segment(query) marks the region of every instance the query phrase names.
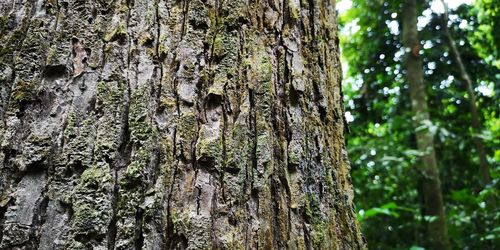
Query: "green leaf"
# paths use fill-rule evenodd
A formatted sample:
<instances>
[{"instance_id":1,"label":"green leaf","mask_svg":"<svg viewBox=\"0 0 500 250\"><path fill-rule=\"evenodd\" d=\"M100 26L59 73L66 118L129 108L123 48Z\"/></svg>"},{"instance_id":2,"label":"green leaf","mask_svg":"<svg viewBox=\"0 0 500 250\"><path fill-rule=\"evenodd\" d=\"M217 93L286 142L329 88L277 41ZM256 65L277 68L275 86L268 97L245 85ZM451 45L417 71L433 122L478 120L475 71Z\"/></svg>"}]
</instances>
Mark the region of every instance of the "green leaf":
<instances>
[{"instance_id":1,"label":"green leaf","mask_svg":"<svg viewBox=\"0 0 500 250\"><path fill-rule=\"evenodd\" d=\"M399 208L398 207L396 203L392 202L388 202L390 203L385 204L380 207L374 207L369 209L365 211L361 209L358 213L358 218L361 222L362 221L366 219L380 215L385 215L397 218L400 216L398 212L394 211Z\"/></svg>"},{"instance_id":2,"label":"green leaf","mask_svg":"<svg viewBox=\"0 0 500 250\"><path fill-rule=\"evenodd\" d=\"M412 248L411 246L409 250L425 250L425 248L418 246L412 246Z\"/></svg>"},{"instance_id":3,"label":"green leaf","mask_svg":"<svg viewBox=\"0 0 500 250\"><path fill-rule=\"evenodd\" d=\"M426 216L428 215L424 216L424 219L425 221L431 223L429 222L433 222L439 218L436 216Z\"/></svg>"}]
</instances>

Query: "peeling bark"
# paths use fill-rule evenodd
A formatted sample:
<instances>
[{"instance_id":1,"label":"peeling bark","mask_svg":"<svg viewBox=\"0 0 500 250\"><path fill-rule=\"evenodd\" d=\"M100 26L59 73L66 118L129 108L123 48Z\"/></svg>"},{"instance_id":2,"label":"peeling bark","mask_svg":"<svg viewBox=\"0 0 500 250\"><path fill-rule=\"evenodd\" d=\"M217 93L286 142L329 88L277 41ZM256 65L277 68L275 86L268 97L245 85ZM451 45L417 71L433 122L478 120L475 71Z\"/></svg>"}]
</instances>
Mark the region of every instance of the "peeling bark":
<instances>
[{"instance_id":1,"label":"peeling bark","mask_svg":"<svg viewBox=\"0 0 500 250\"><path fill-rule=\"evenodd\" d=\"M365 247L353 209L353 196L345 147L337 23L333 2L327 1L291 1L141 0L56 1L50 0L19 0L0 3L0 94L1 107L0 224L0 248L19 249L143 249L361 249Z\"/></svg>"}]
</instances>

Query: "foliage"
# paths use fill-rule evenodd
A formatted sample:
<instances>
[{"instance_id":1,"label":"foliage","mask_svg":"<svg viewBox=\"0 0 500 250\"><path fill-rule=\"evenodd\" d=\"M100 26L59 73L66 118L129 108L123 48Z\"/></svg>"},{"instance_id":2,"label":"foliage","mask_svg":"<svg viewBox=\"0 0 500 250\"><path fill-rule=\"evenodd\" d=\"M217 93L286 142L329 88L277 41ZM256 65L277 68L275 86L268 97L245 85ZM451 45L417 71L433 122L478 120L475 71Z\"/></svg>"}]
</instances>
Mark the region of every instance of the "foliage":
<instances>
[{"instance_id":1,"label":"foliage","mask_svg":"<svg viewBox=\"0 0 500 250\"><path fill-rule=\"evenodd\" d=\"M474 10L478 20L478 24L473 32L469 37L473 46L482 57L484 57L485 61L495 66L500 70L500 62L499 58L500 48L500 33L497 31L500 30L500 2L495 0L476 0L476 7Z\"/></svg>"},{"instance_id":2,"label":"foliage","mask_svg":"<svg viewBox=\"0 0 500 250\"><path fill-rule=\"evenodd\" d=\"M342 36L341 41L343 56L348 65L344 85L346 111L353 116L353 121L349 124L351 133L348 137L348 148L353 170L352 176L356 193L357 212L366 238L371 249L419 249L426 244L423 232L425 223L433 218L423 216L419 204L418 181L421 175L414 166L420 153L416 148L411 118L410 98L402 64L404 52L400 41L401 1L375 1L353 0L351 9L341 15ZM449 235L454 249L488 249L500 243L500 230L494 222L499 220L500 214L497 204L498 197L500 151L500 120L499 116L500 72L493 62L498 61L498 39L493 31L498 23L498 6L497 1L483 1L489 4L463 5L451 10L449 26L476 88L477 104L482 116L483 131L480 136L485 143L493 181L486 186L480 183L479 160L472 139L475 135L472 128L466 87L451 56L443 29L442 15L431 12L429 2L420 6L422 14L419 20L421 48L431 119L425 124L435 136L435 144L445 200ZM480 38L483 30L489 33L492 39L486 46Z\"/></svg>"}]
</instances>

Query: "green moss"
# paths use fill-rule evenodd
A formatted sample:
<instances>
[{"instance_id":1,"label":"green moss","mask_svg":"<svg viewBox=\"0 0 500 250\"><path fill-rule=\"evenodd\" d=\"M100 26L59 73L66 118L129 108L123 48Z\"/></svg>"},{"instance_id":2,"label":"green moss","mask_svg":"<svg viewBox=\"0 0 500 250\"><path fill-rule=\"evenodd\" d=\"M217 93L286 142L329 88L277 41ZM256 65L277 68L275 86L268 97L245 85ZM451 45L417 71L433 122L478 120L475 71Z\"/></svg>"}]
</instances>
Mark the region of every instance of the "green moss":
<instances>
[{"instance_id":1,"label":"green moss","mask_svg":"<svg viewBox=\"0 0 500 250\"><path fill-rule=\"evenodd\" d=\"M111 50L115 47L111 44L106 44L104 48L104 52L109 53L113 51Z\"/></svg>"},{"instance_id":2,"label":"green moss","mask_svg":"<svg viewBox=\"0 0 500 250\"><path fill-rule=\"evenodd\" d=\"M137 162L133 162L128 166L126 171L124 175L124 180L128 181L126 182L131 182L140 181L140 180L142 176L143 168L143 164L140 164L142 163L135 161Z\"/></svg>"},{"instance_id":3,"label":"green moss","mask_svg":"<svg viewBox=\"0 0 500 250\"><path fill-rule=\"evenodd\" d=\"M164 58L168 54L169 50L164 44L167 39L167 35L164 33L162 33L159 38L158 55L159 57Z\"/></svg>"},{"instance_id":4,"label":"green moss","mask_svg":"<svg viewBox=\"0 0 500 250\"><path fill-rule=\"evenodd\" d=\"M234 169L241 169L245 167L249 160L250 156L250 146L251 146L248 127L247 127L239 122L236 122L233 127L231 135L228 139L228 143L227 148L228 152L227 157L227 167Z\"/></svg>"},{"instance_id":5,"label":"green moss","mask_svg":"<svg viewBox=\"0 0 500 250\"><path fill-rule=\"evenodd\" d=\"M300 158L300 156L294 152L289 152L288 157L288 162L292 164L299 164Z\"/></svg>"},{"instance_id":6,"label":"green moss","mask_svg":"<svg viewBox=\"0 0 500 250\"><path fill-rule=\"evenodd\" d=\"M93 135L95 132L95 120L91 117L86 118L77 111L72 110L68 115L66 121L66 126L64 130L64 146L63 151L58 160L64 165L70 165L80 164L86 167L91 166L93 161L91 144L93 144Z\"/></svg>"},{"instance_id":7,"label":"green moss","mask_svg":"<svg viewBox=\"0 0 500 250\"><path fill-rule=\"evenodd\" d=\"M294 145L292 144L287 147L289 147L288 152L288 163L297 165L299 164L302 157L301 153L298 147L300 147L300 145Z\"/></svg>"},{"instance_id":8,"label":"green moss","mask_svg":"<svg viewBox=\"0 0 500 250\"><path fill-rule=\"evenodd\" d=\"M219 56L223 54L224 49L223 44L223 39L219 34L215 39L213 45L213 52L215 56Z\"/></svg>"},{"instance_id":9,"label":"green moss","mask_svg":"<svg viewBox=\"0 0 500 250\"><path fill-rule=\"evenodd\" d=\"M19 81L15 87L14 88L11 94L12 99L17 102L31 101L35 98L34 89L34 83L32 82Z\"/></svg>"},{"instance_id":10,"label":"green moss","mask_svg":"<svg viewBox=\"0 0 500 250\"><path fill-rule=\"evenodd\" d=\"M141 147L137 153L134 156L131 162L127 167L122 180L122 184L137 184L141 182L143 176L144 170L144 169L149 161L149 152L143 147Z\"/></svg>"},{"instance_id":11,"label":"green moss","mask_svg":"<svg viewBox=\"0 0 500 250\"><path fill-rule=\"evenodd\" d=\"M202 126L199 131L199 136L196 145L197 160L208 160L216 162L221 162L222 156L222 147L223 149L222 141L220 137L220 128L216 128L211 128L207 126ZM214 131L217 129L218 131Z\"/></svg>"},{"instance_id":12,"label":"green moss","mask_svg":"<svg viewBox=\"0 0 500 250\"><path fill-rule=\"evenodd\" d=\"M169 110L172 110L176 108L177 103L174 98L168 97L161 97L160 104L162 108L165 108Z\"/></svg>"},{"instance_id":13,"label":"green moss","mask_svg":"<svg viewBox=\"0 0 500 250\"><path fill-rule=\"evenodd\" d=\"M120 24L112 29L112 30L105 35L104 40L104 41L109 42L110 42L126 38L128 35L126 27L122 24Z\"/></svg>"},{"instance_id":14,"label":"green moss","mask_svg":"<svg viewBox=\"0 0 500 250\"><path fill-rule=\"evenodd\" d=\"M313 229L311 234L313 246L314 246L314 249L322 249L325 241L325 227L324 223L320 223L318 224L313 224Z\"/></svg>"},{"instance_id":15,"label":"green moss","mask_svg":"<svg viewBox=\"0 0 500 250\"><path fill-rule=\"evenodd\" d=\"M300 14L299 12L298 5L297 7L293 0L288 1L289 5L288 5L290 13L291 18L295 19L293 20L298 20L300 18Z\"/></svg>"},{"instance_id":16,"label":"green moss","mask_svg":"<svg viewBox=\"0 0 500 250\"><path fill-rule=\"evenodd\" d=\"M164 58L168 53L168 48L166 47L162 44L161 43L158 47L158 53L161 58Z\"/></svg>"},{"instance_id":17,"label":"green moss","mask_svg":"<svg viewBox=\"0 0 500 250\"><path fill-rule=\"evenodd\" d=\"M34 27L38 27L39 23L39 20L35 19L31 19L30 23L29 21L22 22L21 26L10 34L10 37L6 36L6 40L7 38L8 40L7 44L9 44L10 49L16 48L20 43L26 35L29 27L30 27L30 25Z\"/></svg>"},{"instance_id":18,"label":"green moss","mask_svg":"<svg viewBox=\"0 0 500 250\"><path fill-rule=\"evenodd\" d=\"M103 235L106 233L112 210L111 203L109 195L112 190L112 178L105 166L102 167L94 166L85 170L80 177L80 181L72 195L72 201L74 214L72 218L72 231L73 237L80 235Z\"/></svg>"},{"instance_id":19,"label":"green moss","mask_svg":"<svg viewBox=\"0 0 500 250\"><path fill-rule=\"evenodd\" d=\"M50 47L47 53L46 65L51 65L54 61L55 57L56 59L57 53L57 47L54 45Z\"/></svg>"},{"instance_id":20,"label":"green moss","mask_svg":"<svg viewBox=\"0 0 500 250\"><path fill-rule=\"evenodd\" d=\"M322 249L322 245L325 239L325 232L326 226L319 207L319 202L314 194L312 193L307 195L307 201L305 205L306 213L307 216L311 222L312 226L312 230L311 234L313 245L315 249Z\"/></svg>"},{"instance_id":21,"label":"green moss","mask_svg":"<svg viewBox=\"0 0 500 250\"><path fill-rule=\"evenodd\" d=\"M77 123L76 119L75 114L72 110L68 115L66 120L66 124L67 124L64 130L64 135L66 138L71 137L75 137L77 134L77 128L76 130Z\"/></svg>"},{"instance_id":22,"label":"green moss","mask_svg":"<svg viewBox=\"0 0 500 250\"><path fill-rule=\"evenodd\" d=\"M240 18L244 17L247 4L245 1L239 0L232 0L227 3L225 8L228 14L223 18L220 21L221 24L227 27L236 27L241 24L240 23Z\"/></svg>"},{"instance_id":23,"label":"green moss","mask_svg":"<svg viewBox=\"0 0 500 250\"><path fill-rule=\"evenodd\" d=\"M271 82L273 74L273 67L269 55L264 51L259 52L253 56L244 60L244 64L252 69L252 74L260 84L258 84L253 88L256 90L257 94L261 93L262 94L269 94L272 86Z\"/></svg>"},{"instance_id":24,"label":"green moss","mask_svg":"<svg viewBox=\"0 0 500 250\"><path fill-rule=\"evenodd\" d=\"M199 138L196 145L198 156L197 160L204 159L202 158L211 159L220 159L222 155L222 146L221 141L215 138Z\"/></svg>"},{"instance_id":25,"label":"green moss","mask_svg":"<svg viewBox=\"0 0 500 250\"><path fill-rule=\"evenodd\" d=\"M177 235L185 235L187 231L188 233L189 227L189 221L188 216L187 216L184 214L179 214L174 209L171 213L170 217L172 221L173 225L173 233Z\"/></svg>"},{"instance_id":26,"label":"green moss","mask_svg":"<svg viewBox=\"0 0 500 250\"><path fill-rule=\"evenodd\" d=\"M99 211L96 210L89 205L91 204L87 204L83 203L84 204L79 204L78 206L74 206L74 213L73 226L79 230L77 231L86 232L95 232L94 224L93 222L97 219Z\"/></svg>"},{"instance_id":27,"label":"green moss","mask_svg":"<svg viewBox=\"0 0 500 250\"><path fill-rule=\"evenodd\" d=\"M116 82L99 82L97 85L97 108L103 115L99 123L99 128L95 144L94 152L98 160L103 159L103 157L111 157L115 153L118 146L118 138L122 125L121 115L124 99L124 95L123 84Z\"/></svg>"},{"instance_id":28,"label":"green moss","mask_svg":"<svg viewBox=\"0 0 500 250\"><path fill-rule=\"evenodd\" d=\"M85 170L82 174L80 178L80 185L83 186L97 186L104 182L106 182L111 181L111 177L109 173L103 169L95 166Z\"/></svg>"},{"instance_id":29,"label":"green moss","mask_svg":"<svg viewBox=\"0 0 500 250\"><path fill-rule=\"evenodd\" d=\"M224 83L232 83L228 81L229 75L233 76L237 75L236 69L233 65L239 64L238 53L239 49L238 38L230 33L224 32L218 35L214 42L214 55L220 58L221 60L218 65L215 69L215 79L222 79Z\"/></svg>"},{"instance_id":30,"label":"green moss","mask_svg":"<svg viewBox=\"0 0 500 250\"><path fill-rule=\"evenodd\" d=\"M149 124L142 120L129 120L130 140L133 142L142 144L143 142L148 140L154 133L154 131L153 127Z\"/></svg>"},{"instance_id":31,"label":"green moss","mask_svg":"<svg viewBox=\"0 0 500 250\"><path fill-rule=\"evenodd\" d=\"M167 34L166 33L162 33L159 38L159 42L162 43L166 41L167 39Z\"/></svg>"},{"instance_id":32,"label":"green moss","mask_svg":"<svg viewBox=\"0 0 500 250\"><path fill-rule=\"evenodd\" d=\"M27 138L27 142L34 145L41 145L50 146L51 144L51 137L47 135L42 135L32 134Z\"/></svg>"},{"instance_id":33,"label":"green moss","mask_svg":"<svg viewBox=\"0 0 500 250\"><path fill-rule=\"evenodd\" d=\"M262 134L257 137L257 155L258 159L264 161L262 162L267 162L271 160L271 151L272 153L270 137L266 134Z\"/></svg>"},{"instance_id":34,"label":"green moss","mask_svg":"<svg viewBox=\"0 0 500 250\"><path fill-rule=\"evenodd\" d=\"M153 39L150 34L146 33L147 34L143 34L139 37L138 42L141 46L144 46L152 43L153 41Z\"/></svg>"},{"instance_id":35,"label":"green moss","mask_svg":"<svg viewBox=\"0 0 500 250\"><path fill-rule=\"evenodd\" d=\"M130 138L132 142L137 143L142 143L148 140L152 136L154 132L153 128L147 120L148 108L148 99L145 100L148 91L148 87L142 87L133 92L129 109L129 124Z\"/></svg>"},{"instance_id":36,"label":"green moss","mask_svg":"<svg viewBox=\"0 0 500 250\"><path fill-rule=\"evenodd\" d=\"M110 157L113 155L117 145L115 141L108 137L104 138L103 138L96 140L94 153L96 154L97 158L102 159L106 157ZM114 130L113 133L115 132Z\"/></svg>"},{"instance_id":37,"label":"green moss","mask_svg":"<svg viewBox=\"0 0 500 250\"><path fill-rule=\"evenodd\" d=\"M4 63L8 63L12 60L11 56L12 58L13 49L11 47L7 46L0 46L0 64Z\"/></svg>"},{"instance_id":38,"label":"green moss","mask_svg":"<svg viewBox=\"0 0 500 250\"><path fill-rule=\"evenodd\" d=\"M0 16L0 33L5 34L5 29L7 26L9 19L9 15L5 15Z\"/></svg>"},{"instance_id":39,"label":"green moss","mask_svg":"<svg viewBox=\"0 0 500 250\"><path fill-rule=\"evenodd\" d=\"M148 6L148 10L146 12L145 18L147 25L154 25L156 15L156 11L158 8L158 1L154 1L153 3Z\"/></svg>"},{"instance_id":40,"label":"green moss","mask_svg":"<svg viewBox=\"0 0 500 250\"><path fill-rule=\"evenodd\" d=\"M151 137L155 132L154 128L150 125L145 123L140 123L139 126L135 125L134 126L133 134L132 132L131 135L132 140L137 141L145 141Z\"/></svg>"},{"instance_id":41,"label":"green moss","mask_svg":"<svg viewBox=\"0 0 500 250\"><path fill-rule=\"evenodd\" d=\"M259 79L257 79L261 82L270 82L272 78L273 69L272 68L272 64L266 60L266 61L261 61L258 75Z\"/></svg>"},{"instance_id":42,"label":"green moss","mask_svg":"<svg viewBox=\"0 0 500 250\"><path fill-rule=\"evenodd\" d=\"M333 191L334 186L333 186L334 184L331 171L328 171L325 177L325 179L326 187L327 187L329 191Z\"/></svg>"},{"instance_id":43,"label":"green moss","mask_svg":"<svg viewBox=\"0 0 500 250\"><path fill-rule=\"evenodd\" d=\"M196 115L192 112L186 112L181 115L181 116L178 123L178 128L179 136L182 138L187 139L191 139L196 138L198 130L197 127L198 127Z\"/></svg>"},{"instance_id":44,"label":"green moss","mask_svg":"<svg viewBox=\"0 0 500 250\"><path fill-rule=\"evenodd\" d=\"M216 77L215 83L209 88L208 93L210 95L222 97L224 94L224 85L225 81L223 81L228 79L226 78L223 79L225 80L220 79L220 77Z\"/></svg>"},{"instance_id":45,"label":"green moss","mask_svg":"<svg viewBox=\"0 0 500 250\"><path fill-rule=\"evenodd\" d=\"M122 105L121 104L123 99L123 89L121 85L121 84L110 82L106 82L102 81L97 84L97 99L99 102L99 104L110 107Z\"/></svg>"},{"instance_id":46,"label":"green moss","mask_svg":"<svg viewBox=\"0 0 500 250\"><path fill-rule=\"evenodd\" d=\"M122 13L127 13L129 10L129 8L127 4L120 4L117 6L117 10Z\"/></svg>"}]
</instances>

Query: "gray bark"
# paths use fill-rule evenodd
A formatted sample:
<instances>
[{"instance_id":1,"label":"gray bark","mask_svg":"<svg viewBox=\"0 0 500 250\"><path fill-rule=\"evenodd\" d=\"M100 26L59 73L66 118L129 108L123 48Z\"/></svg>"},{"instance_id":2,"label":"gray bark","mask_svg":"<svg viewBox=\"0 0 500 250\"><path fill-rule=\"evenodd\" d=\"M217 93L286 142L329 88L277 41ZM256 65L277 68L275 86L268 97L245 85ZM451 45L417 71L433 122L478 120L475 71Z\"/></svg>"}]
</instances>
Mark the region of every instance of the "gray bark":
<instances>
[{"instance_id":1,"label":"gray bark","mask_svg":"<svg viewBox=\"0 0 500 250\"><path fill-rule=\"evenodd\" d=\"M0 160L0 248L19 249L291 249L356 249L365 248L353 210L353 195L345 146L337 24L334 3L327 1L304 1L124 0L0 0L0 105Z\"/></svg>"}]
</instances>

